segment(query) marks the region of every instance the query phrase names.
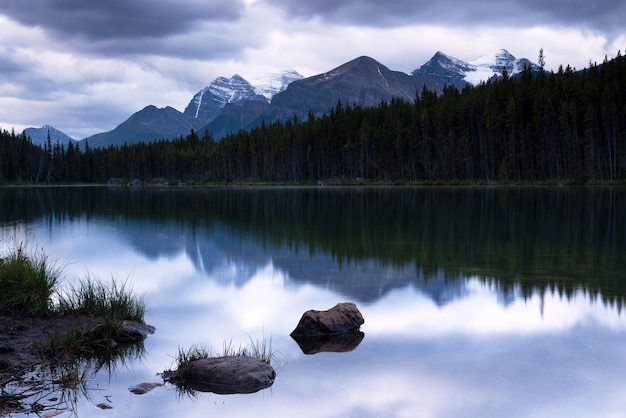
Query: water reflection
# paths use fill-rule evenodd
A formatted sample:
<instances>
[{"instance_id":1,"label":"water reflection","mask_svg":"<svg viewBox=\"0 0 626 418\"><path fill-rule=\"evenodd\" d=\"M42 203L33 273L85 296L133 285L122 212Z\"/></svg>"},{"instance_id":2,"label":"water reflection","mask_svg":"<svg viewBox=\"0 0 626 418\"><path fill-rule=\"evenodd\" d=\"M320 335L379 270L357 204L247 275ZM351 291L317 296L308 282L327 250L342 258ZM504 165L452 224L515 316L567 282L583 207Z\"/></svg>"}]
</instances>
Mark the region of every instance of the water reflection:
<instances>
[{"instance_id":1,"label":"water reflection","mask_svg":"<svg viewBox=\"0 0 626 418\"><path fill-rule=\"evenodd\" d=\"M353 351L361 342L366 335L360 331L345 333L311 337L313 336L291 335L303 352L305 354L315 354L323 352L333 352L337 353Z\"/></svg>"},{"instance_id":2,"label":"water reflection","mask_svg":"<svg viewBox=\"0 0 626 418\"><path fill-rule=\"evenodd\" d=\"M94 377L93 383L105 389L94 397L95 404L111 397L117 415L168 416L257 415L317 417L361 416L366 417L604 416L618 415L625 409L626 323L623 316L624 276L620 266L626 244L625 196L623 189L496 188L492 189L244 189L179 190L139 192L109 191L104 188L75 192L63 189L0 189L2 236L29 235L55 259L67 261L65 271L70 279L87 271L102 277L129 277L134 289L145 294L148 322L159 330L146 340L147 356L126 373ZM177 348L199 343L219 351L225 341L244 342L269 337L286 362L271 389L246 396L202 394L193 402L179 401L170 387L159 387L140 397L128 398L128 386L152 381L156 373L170 367ZM343 301L356 302L366 321L362 329L367 336L350 352L320 352L310 357L289 335L305 310L326 308ZM91 416L90 407L80 404L82 416Z\"/></svg>"},{"instance_id":3,"label":"water reflection","mask_svg":"<svg viewBox=\"0 0 626 418\"><path fill-rule=\"evenodd\" d=\"M98 374L112 377L121 369L127 368L129 364L141 361L146 352L142 342L118 347L114 350L100 350L96 352L84 353L68 360L63 358L55 362L44 361L33 370L22 376L13 376L2 384L0 396L0 415L17 416L19 414L49 417L60 415L82 416L79 412L79 404L85 404L102 409L112 409L111 401L105 397L104 401L96 403L93 394L101 389L96 386L92 386L92 382Z\"/></svg>"},{"instance_id":4,"label":"water reflection","mask_svg":"<svg viewBox=\"0 0 626 418\"><path fill-rule=\"evenodd\" d=\"M0 189L1 221L6 225L38 220L53 228L55 224L87 225L95 221L109 226L103 233L112 233L129 243L134 250L154 260L184 252L192 259L197 269L213 274L208 269L259 268L268 258L298 281L331 287L357 300L372 301L394 288L425 282L441 303L464 292L462 288L452 290L448 284L466 276L498 280L504 301L510 288L520 285L525 294L553 289L568 295L583 287L609 301L619 303L626 289L621 264L626 233L626 220L618 214L626 212L626 188L481 188L283 189L175 189L144 192L102 188ZM221 281L236 280L240 274L221 274Z\"/></svg>"}]
</instances>

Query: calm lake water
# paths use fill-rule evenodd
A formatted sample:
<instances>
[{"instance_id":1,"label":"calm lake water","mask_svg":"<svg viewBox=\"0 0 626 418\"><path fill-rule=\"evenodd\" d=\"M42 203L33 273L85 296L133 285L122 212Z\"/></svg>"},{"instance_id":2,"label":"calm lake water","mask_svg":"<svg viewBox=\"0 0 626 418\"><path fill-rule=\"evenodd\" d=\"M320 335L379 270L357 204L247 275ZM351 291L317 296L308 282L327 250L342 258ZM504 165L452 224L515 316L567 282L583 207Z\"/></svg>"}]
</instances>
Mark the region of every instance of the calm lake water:
<instances>
[{"instance_id":1,"label":"calm lake water","mask_svg":"<svg viewBox=\"0 0 626 418\"><path fill-rule=\"evenodd\" d=\"M74 410L57 416L100 417L196 417L219 416L256 417L622 417L626 412L626 319L622 308L626 289L626 188L533 188L527 187L409 188L195 188L143 190L74 187L70 188L0 188L0 250L24 239L30 249L41 249L62 267L64 285L90 275L106 281L116 277L144 296L147 307L146 322L158 328L146 341L143 355L97 373L71 405ZM246 346L252 340L271 341L278 377L271 388L249 395L181 394L169 383L143 395L132 395L127 388L141 382L160 382L158 373L173 367L177 349L200 345L218 352L227 344ZM289 335L305 310L330 308L340 302L355 302L365 318L363 341L350 352L305 354ZM98 403L106 403L114 409L100 410Z\"/></svg>"}]
</instances>

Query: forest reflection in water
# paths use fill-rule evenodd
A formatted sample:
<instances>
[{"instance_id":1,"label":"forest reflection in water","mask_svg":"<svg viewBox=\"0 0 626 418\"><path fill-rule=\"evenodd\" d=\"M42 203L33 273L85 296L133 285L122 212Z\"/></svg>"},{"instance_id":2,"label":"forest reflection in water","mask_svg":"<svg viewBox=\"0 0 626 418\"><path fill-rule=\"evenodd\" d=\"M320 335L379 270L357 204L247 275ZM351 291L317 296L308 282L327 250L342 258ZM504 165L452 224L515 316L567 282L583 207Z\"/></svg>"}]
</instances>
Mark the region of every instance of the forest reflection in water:
<instances>
[{"instance_id":1,"label":"forest reflection in water","mask_svg":"<svg viewBox=\"0 0 626 418\"><path fill-rule=\"evenodd\" d=\"M176 188L160 190L97 188L0 188L0 221L3 236L26 236L56 258L69 261L66 269L70 276L87 272L128 277L137 290L145 293L149 311L147 320L159 330L147 340L145 359L128 374L118 372L106 393L121 396L127 388L170 366L175 347L201 343L219 349L226 340L240 341L269 335L286 362L269 394L227 400L229 412L251 417L260 407L276 416L290 416L297 409L304 416L551 416L581 411L601 416L626 406L616 398L625 388L619 376L626 372L626 327L623 320L624 276L621 266L626 240L626 197L624 188L516 187L333 188ZM363 339L351 352L306 354L288 335L305 309L327 309L340 301L355 301L364 315ZM201 417L216 399L206 400L204 413L195 405L145 396L116 404L116 408L131 406L142 414L161 416L166 412ZM590 397L604 402L603 407L591 406ZM99 377L100 384L107 387L107 378Z\"/></svg>"},{"instance_id":2,"label":"forest reflection in water","mask_svg":"<svg viewBox=\"0 0 626 418\"><path fill-rule=\"evenodd\" d=\"M516 283L525 294L550 289L566 295L582 288L605 299L620 303L626 289L622 265L626 232L626 189L608 187L433 187L429 188L226 188L143 190L96 188L22 188L0 189L0 219L5 225L27 223L39 218L49 224L64 223L80 217L106 219L129 234L142 234L133 245L149 256L176 252L193 237L196 246L216 231L248 241L261 252L292 251L297 254L329 255L338 266L374 263L392 268L416 267L425 280L442 273L446 278L477 277L495 281L504 293ZM368 295L368 278L352 277L363 290L362 298L374 297L377 292ZM178 234L169 240L169 247L156 235L147 240L143 233L156 234ZM302 272L306 281L330 280ZM191 256L202 266L202 250ZM336 285L354 287L343 281ZM382 283L369 283L379 289Z\"/></svg>"}]
</instances>

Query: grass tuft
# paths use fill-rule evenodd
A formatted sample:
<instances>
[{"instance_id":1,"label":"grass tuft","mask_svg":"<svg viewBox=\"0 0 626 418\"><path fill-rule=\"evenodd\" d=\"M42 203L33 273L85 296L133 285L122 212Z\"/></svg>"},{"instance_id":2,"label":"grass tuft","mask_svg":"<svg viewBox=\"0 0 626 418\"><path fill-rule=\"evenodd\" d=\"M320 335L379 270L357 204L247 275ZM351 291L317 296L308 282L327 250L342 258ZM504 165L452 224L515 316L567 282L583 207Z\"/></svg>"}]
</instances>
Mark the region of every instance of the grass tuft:
<instances>
[{"instance_id":1,"label":"grass tuft","mask_svg":"<svg viewBox=\"0 0 626 418\"><path fill-rule=\"evenodd\" d=\"M59 281L61 269L50 263L43 252L28 252L23 243L19 243L5 255L0 253L0 315L23 316L41 318L56 315L88 316L91 320L89 329L77 329L61 334L51 335L48 344L41 348L42 353L61 357L82 355L111 347L111 343L122 329L122 321L129 320L144 323L145 305L142 297L138 297L129 290L126 283L113 279L108 285L96 277L87 275L77 286L59 290Z\"/></svg>"},{"instance_id":2,"label":"grass tuft","mask_svg":"<svg viewBox=\"0 0 626 418\"><path fill-rule=\"evenodd\" d=\"M73 347L71 351L76 352L76 348L83 347L88 350L99 347L107 347L110 343L121 330L123 320L131 320L144 323L145 306L143 298L135 296L127 287L125 282L120 284L114 278L109 285L92 276L88 276L83 280L81 280L78 287L71 287L59 293L57 311L60 315L86 315L94 318L93 325L81 334L69 334L53 345Z\"/></svg>"},{"instance_id":3,"label":"grass tuft","mask_svg":"<svg viewBox=\"0 0 626 418\"><path fill-rule=\"evenodd\" d=\"M206 358L211 357L211 352L202 346L200 345L192 345L189 349L185 350L179 347L178 351L178 355L176 357L176 361L179 368L193 361Z\"/></svg>"},{"instance_id":4,"label":"grass tuft","mask_svg":"<svg viewBox=\"0 0 626 418\"><path fill-rule=\"evenodd\" d=\"M44 317L59 314L84 314L113 321L130 320L143 322L145 311L145 305L142 297L138 297L127 288L126 283L113 279L109 285L95 277L87 275L85 279L81 280L78 287L71 287L66 290L58 290L62 269L50 262L42 251L28 252L22 242L5 255L0 255L0 315ZM58 299L58 304L53 303L54 298Z\"/></svg>"},{"instance_id":5,"label":"grass tuft","mask_svg":"<svg viewBox=\"0 0 626 418\"><path fill-rule=\"evenodd\" d=\"M2 290L0 298L0 314L44 317L52 314L52 297L57 287L62 269L50 262L45 254L41 251L32 253L27 252L24 243L20 243L7 254L0 257L0 286Z\"/></svg>"},{"instance_id":6,"label":"grass tuft","mask_svg":"<svg viewBox=\"0 0 626 418\"><path fill-rule=\"evenodd\" d=\"M178 348L178 352L175 358L176 367L179 373L184 375L184 371L189 367L189 363L196 360L212 357L220 356L224 357L233 356L250 356L269 364L276 353L272 351L271 338L269 342L265 339L262 341L255 340L250 337L250 343L246 346L240 345L237 347L234 346L232 340L228 341L224 341L222 352L218 353L214 353L210 350L201 345L192 345L189 349ZM166 372L171 374L171 371Z\"/></svg>"},{"instance_id":7,"label":"grass tuft","mask_svg":"<svg viewBox=\"0 0 626 418\"><path fill-rule=\"evenodd\" d=\"M108 286L98 278L88 275L85 280L81 280L78 287L72 287L68 290L59 293L58 314L85 314L115 320L131 320L143 322L145 311L145 306L143 298L137 296L127 289L126 282L120 283L114 278Z\"/></svg>"},{"instance_id":8,"label":"grass tuft","mask_svg":"<svg viewBox=\"0 0 626 418\"><path fill-rule=\"evenodd\" d=\"M250 343L248 349L249 355L256 358L261 361L265 363L270 364L275 355L275 351L272 350L272 339L270 336L269 342L265 338L261 341L252 339L249 335Z\"/></svg>"}]
</instances>

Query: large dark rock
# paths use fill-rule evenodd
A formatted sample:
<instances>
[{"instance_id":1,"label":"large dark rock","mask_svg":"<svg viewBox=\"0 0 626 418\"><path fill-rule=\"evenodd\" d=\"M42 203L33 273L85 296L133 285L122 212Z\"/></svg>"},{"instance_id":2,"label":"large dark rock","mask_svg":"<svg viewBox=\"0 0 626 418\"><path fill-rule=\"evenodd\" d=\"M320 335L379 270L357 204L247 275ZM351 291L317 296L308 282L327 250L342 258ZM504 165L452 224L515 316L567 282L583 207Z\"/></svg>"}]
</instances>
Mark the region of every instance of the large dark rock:
<instances>
[{"instance_id":1,"label":"large dark rock","mask_svg":"<svg viewBox=\"0 0 626 418\"><path fill-rule=\"evenodd\" d=\"M327 311L309 310L303 314L297 326L290 335L294 338L301 336L318 336L347 333L356 332L364 322L363 317L354 303L340 303Z\"/></svg>"},{"instance_id":2,"label":"large dark rock","mask_svg":"<svg viewBox=\"0 0 626 418\"><path fill-rule=\"evenodd\" d=\"M271 365L250 356L226 356L224 357L210 357L189 362L183 370L178 370L171 376L166 376L166 379L192 390L203 392L211 392L219 394L253 393L271 386L277 374Z\"/></svg>"}]
</instances>

